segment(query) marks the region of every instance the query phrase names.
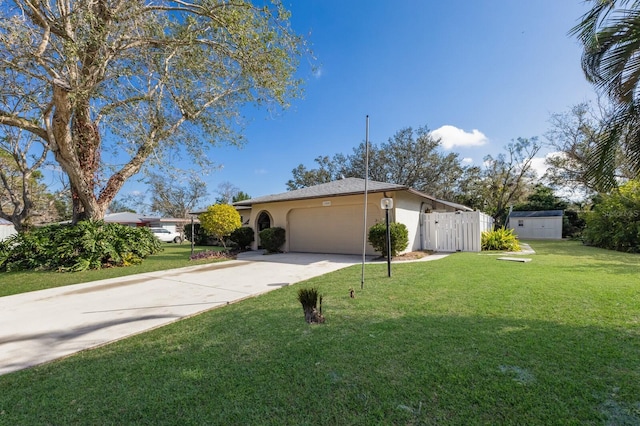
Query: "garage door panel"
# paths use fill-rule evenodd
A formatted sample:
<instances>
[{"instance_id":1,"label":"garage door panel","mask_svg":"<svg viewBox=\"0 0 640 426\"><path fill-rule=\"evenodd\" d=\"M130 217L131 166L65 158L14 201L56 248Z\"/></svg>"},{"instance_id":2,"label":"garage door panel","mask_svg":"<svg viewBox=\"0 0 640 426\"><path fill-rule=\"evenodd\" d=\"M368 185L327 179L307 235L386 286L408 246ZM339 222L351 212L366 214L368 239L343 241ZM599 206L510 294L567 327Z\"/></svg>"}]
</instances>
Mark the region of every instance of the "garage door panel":
<instances>
[{"instance_id":1,"label":"garage door panel","mask_svg":"<svg viewBox=\"0 0 640 426\"><path fill-rule=\"evenodd\" d=\"M351 254L361 254L363 241L363 226L362 222L363 214L362 206L354 205L350 206L335 206L299 209L292 210L289 214L289 251L304 252ZM375 219L380 217L380 209L376 206L370 205L368 211L367 228L375 223ZM373 248L367 243L367 254L375 254Z\"/></svg>"}]
</instances>

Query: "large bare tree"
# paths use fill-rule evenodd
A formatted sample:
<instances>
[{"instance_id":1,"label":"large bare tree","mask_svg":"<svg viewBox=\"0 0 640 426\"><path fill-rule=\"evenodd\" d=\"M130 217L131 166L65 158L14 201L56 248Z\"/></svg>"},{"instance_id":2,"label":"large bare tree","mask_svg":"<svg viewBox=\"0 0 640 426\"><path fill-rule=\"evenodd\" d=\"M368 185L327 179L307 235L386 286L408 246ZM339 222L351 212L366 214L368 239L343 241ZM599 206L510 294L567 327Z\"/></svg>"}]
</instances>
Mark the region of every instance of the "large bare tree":
<instances>
[{"instance_id":1,"label":"large bare tree","mask_svg":"<svg viewBox=\"0 0 640 426\"><path fill-rule=\"evenodd\" d=\"M277 0L259 7L245 0L12 0L0 4L0 125L24 130L42 140L68 177L74 201L74 219L100 219L125 181L138 172L148 160L164 161L182 145L197 162L206 152L205 147L221 142L240 143L241 107L247 102L285 108L290 99L299 93L299 83L294 76L304 43L289 27L287 12Z\"/></svg>"}]
</instances>

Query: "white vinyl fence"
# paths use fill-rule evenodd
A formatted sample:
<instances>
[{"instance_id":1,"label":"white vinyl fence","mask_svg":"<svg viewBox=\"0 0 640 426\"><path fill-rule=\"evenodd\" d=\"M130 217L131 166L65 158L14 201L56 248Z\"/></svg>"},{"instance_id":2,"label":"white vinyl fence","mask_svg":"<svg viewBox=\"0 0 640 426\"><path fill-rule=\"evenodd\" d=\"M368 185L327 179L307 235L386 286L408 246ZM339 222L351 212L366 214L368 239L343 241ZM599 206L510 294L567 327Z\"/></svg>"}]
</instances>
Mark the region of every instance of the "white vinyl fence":
<instances>
[{"instance_id":1,"label":"white vinyl fence","mask_svg":"<svg viewBox=\"0 0 640 426\"><path fill-rule=\"evenodd\" d=\"M426 245L426 249L435 251L448 252L462 251L471 252L477 252L481 251L481 233L484 231L492 230L493 224L493 218L479 211L472 212L438 213L426 213L423 218L425 226L423 228Z\"/></svg>"}]
</instances>

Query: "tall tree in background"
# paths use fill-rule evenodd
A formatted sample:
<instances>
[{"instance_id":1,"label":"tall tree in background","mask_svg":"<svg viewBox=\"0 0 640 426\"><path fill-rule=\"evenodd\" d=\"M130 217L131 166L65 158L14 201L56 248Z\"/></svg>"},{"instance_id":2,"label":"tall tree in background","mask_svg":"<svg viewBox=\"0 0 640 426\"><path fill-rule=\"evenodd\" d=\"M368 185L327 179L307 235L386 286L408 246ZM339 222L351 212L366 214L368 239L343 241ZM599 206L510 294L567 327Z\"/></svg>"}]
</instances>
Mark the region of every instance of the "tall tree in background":
<instances>
[{"instance_id":1,"label":"tall tree in background","mask_svg":"<svg viewBox=\"0 0 640 426\"><path fill-rule=\"evenodd\" d=\"M149 192L150 198L150 210L166 217L181 218L187 218L189 214L198 204L202 200L208 195L205 182L200 179L196 176L192 176L187 179L182 179L187 182L182 186L178 177L168 175L163 175L150 173L146 183L151 188Z\"/></svg>"},{"instance_id":2,"label":"tall tree in background","mask_svg":"<svg viewBox=\"0 0 640 426\"><path fill-rule=\"evenodd\" d=\"M227 181L223 181L218 185L216 193L220 196L216 198L216 204L231 204L238 201L246 200L250 198L250 196L239 189L238 187Z\"/></svg>"},{"instance_id":3,"label":"tall tree in background","mask_svg":"<svg viewBox=\"0 0 640 426\"><path fill-rule=\"evenodd\" d=\"M484 164L483 168L467 176L470 181L462 184L468 191L466 196L471 200L481 203L481 205L470 205L485 212L493 217L498 228L504 224L510 206L524 201L532 189L537 176L532 168L532 161L541 148L536 138L518 138L517 140L507 145L504 152L494 157L489 155L484 158Z\"/></svg>"},{"instance_id":4,"label":"tall tree in background","mask_svg":"<svg viewBox=\"0 0 640 426\"><path fill-rule=\"evenodd\" d=\"M247 103L286 107L290 98L299 94L299 85L294 76L303 43L288 26L288 13L278 0L265 7L256 7L250 1L200 0L141 0L49 1L14 0L3 2L0 15L0 127L21 129L39 138L68 176L74 204L74 219L100 219L126 180L138 172L148 160L167 161L164 157L184 146L195 161L205 161L206 151L202 145L223 142L237 144L243 141L238 126L242 106Z\"/></svg>"},{"instance_id":5,"label":"tall tree in background","mask_svg":"<svg viewBox=\"0 0 640 426\"><path fill-rule=\"evenodd\" d=\"M615 186L616 157L621 149L629 161L630 170L635 177L640 176L640 62L638 58L640 54L640 0L591 0L593 7L582 18L580 23L570 31L583 45L582 67L587 79L607 95L614 105L614 110L607 122L606 130L600 134L589 169L589 176L593 178L598 187L604 189Z\"/></svg>"},{"instance_id":6,"label":"tall tree in background","mask_svg":"<svg viewBox=\"0 0 640 426\"><path fill-rule=\"evenodd\" d=\"M550 119L551 129L545 134L548 146L554 150L555 154L547 157L546 163L549 167L544 177L552 186L581 193L585 196L599 190L600 186L590 173L591 160L597 149L602 134L606 131L607 123L610 112L600 104L597 108L588 103L581 103L574 106L567 112L553 114ZM634 178L629 160L625 155L621 146L616 146L613 168L613 177L617 180L626 180Z\"/></svg>"},{"instance_id":7,"label":"tall tree in background","mask_svg":"<svg viewBox=\"0 0 640 426\"><path fill-rule=\"evenodd\" d=\"M294 190L316 185L330 182L341 178L345 172L344 167L345 159L340 153L332 158L325 156L319 156L314 159L314 163L318 164L318 168L312 169L307 169L303 164L299 164L292 172L293 178L286 182L287 190Z\"/></svg>"},{"instance_id":8,"label":"tall tree in background","mask_svg":"<svg viewBox=\"0 0 640 426\"><path fill-rule=\"evenodd\" d=\"M41 142L39 138L20 129L0 129L0 217L13 223L16 230L21 231L33 224L33 216L38 213L42 214L45 209L43 205L43 195L46 190L39 181L43 174L38 169L44 164L48 150Z\"/></svg>"},{"instance_id":9,"label":"tall tree in background","mask_svg":"<svg viewBox=\"0 0 640 426\"><path fill-rule=\"evenodd\" d=\"M457 181L463 172L458 155L454 153L444 154L440 149L440 141L432 137L428 128L422 127L414 131L410 126L399 131L385 143L378 146L372 143L369 149L369 179L408 186L440 198L453 198ZM292 171L293 179L286 182L289 190L325 183L345 177L357 177L364 178L366 151L364 142L356 147L351 155L338 154L331 158L327 156L319 156L314 161L318 164L318 168L308 170L302 163Z\"/></svg>"}]
</instances>

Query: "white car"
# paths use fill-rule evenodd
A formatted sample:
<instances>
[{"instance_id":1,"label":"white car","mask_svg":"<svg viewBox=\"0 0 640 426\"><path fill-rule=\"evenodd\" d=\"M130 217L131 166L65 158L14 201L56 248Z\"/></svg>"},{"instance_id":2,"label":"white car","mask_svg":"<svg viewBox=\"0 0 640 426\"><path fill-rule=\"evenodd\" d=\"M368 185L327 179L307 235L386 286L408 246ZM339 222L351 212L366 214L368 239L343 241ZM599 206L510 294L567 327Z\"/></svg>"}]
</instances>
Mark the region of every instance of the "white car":
<instances>
[{"instance_id":1,"label":"white car","mask_svg":"<svg viewBox=\"0 0 640 426\"><path fill-rule=\"evenodd\" d=\"M182 242L182 238L180 234L175 232L172 232L166 229L162 228L151 228L151 232L162 242L171 242L180 243Z\"/></svg>"}]
</instances>

